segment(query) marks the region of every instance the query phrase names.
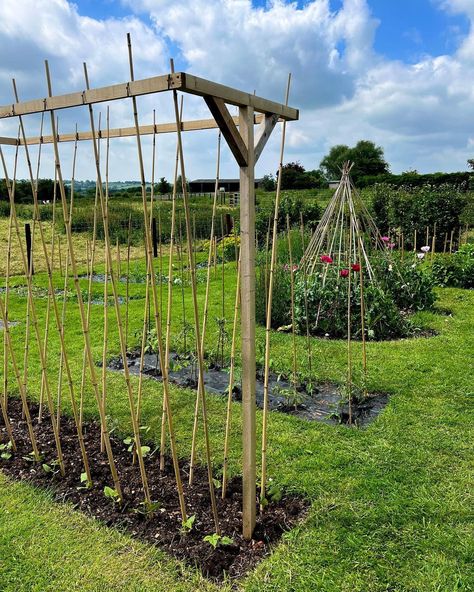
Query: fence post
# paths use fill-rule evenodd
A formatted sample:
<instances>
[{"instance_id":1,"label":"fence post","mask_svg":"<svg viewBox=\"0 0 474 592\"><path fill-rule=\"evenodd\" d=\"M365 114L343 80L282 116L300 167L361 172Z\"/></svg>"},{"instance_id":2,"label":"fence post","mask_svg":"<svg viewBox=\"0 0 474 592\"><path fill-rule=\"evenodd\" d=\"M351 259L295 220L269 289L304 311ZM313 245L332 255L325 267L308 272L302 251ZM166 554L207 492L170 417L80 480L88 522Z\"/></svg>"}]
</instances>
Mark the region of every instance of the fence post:
<instances>
[{"instance_id":1,"label":"fence post","mask_svg":"<svg viewBox=\"0 0 474 592\"><path fill-rule=\"evenodd\" d=\"M34 275L34 271L32 259L32 240L31 227L29 223L25 223L25 230L26 248L27 254L28 272Z\"/></svg>"},{"instance_id":2,"label":"fence post","mask_svg":"<svg viewBox=\"0 0 474 592\"><path fill-rule=\"evenodd\" d=\"M154 216L152 219L152 233L153 251L153 255L156 259L158 255L158 251L157 230L157 226L156 219Z\"/></svg>"}]
</instances>

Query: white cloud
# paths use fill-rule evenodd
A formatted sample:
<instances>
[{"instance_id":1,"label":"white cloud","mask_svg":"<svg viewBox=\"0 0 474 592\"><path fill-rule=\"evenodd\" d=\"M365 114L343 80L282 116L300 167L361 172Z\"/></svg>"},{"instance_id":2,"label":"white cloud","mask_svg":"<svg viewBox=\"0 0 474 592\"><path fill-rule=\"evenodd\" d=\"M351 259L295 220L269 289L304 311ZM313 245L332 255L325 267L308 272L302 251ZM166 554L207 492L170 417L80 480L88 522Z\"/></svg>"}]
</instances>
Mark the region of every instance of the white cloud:
<instances>
[{"instance_id":1,"label":"white cloud","mask_svg":"<svg viewBox=\"0 0 474 592\"><path fill-rule=\"evenodd\" d=\"M4 0L0 5L1 103L11 102L10 77L17 77L22 99L45 95L44 57L50 60L56 93L83 89L82 61L87 61L92 83L97 86L128 79L126 32L132 33L137 78L168 72L168 49L176 50L178 61L195 74L271 98L282 101L288 72L292 72L291 104L300 108L301 121L288 125L287 160L299 160L308 168L315 168L332 144L351 143L363 138L372 139L383 146L395 172L412 167L423 171L463 169L472 152L468 122L474 120L474 87L470 82L474 56L474 34L471 30L453 55L427 56L414 65L382 58L372 49L377 24L365 0L345 0L340 11L331 11L328 0L312 0L301 7L276 0L256 9L249 0L122 0L132 13L127 18L98 20L80 15L80 9L65 0ZM189 177L214 175L215 131L184 135ZM138 178L134 141L114 141L111 162L111 178ZM142 123L151 123L152 109L156 108L158 121L173 120L170 95L139 100ZM171 175L174 158L174 138L161 136L158 141L158 175ZM274 134L259 163L257 173L274 172L278 159L279 133ZM442 10L464 13L474 22L474 10L472 0L432 0ZM111 103L111 126L133 125L130 103ZM60 115L62 131L72 130L75 122L87 130L86 109ZM88 146L82 145L78 177L94 177L94 169ZM195 97L185 97L186 117L208 116L204 103ZM236 176L237 169L227 149L223 156L222 175ZM9 122L0 122L0 134L16 134ZM46 150L43 175L49 175L50 156ZM31 118L30 134L37 133L38 119ZM150 143L147 139L144 144L149 172ZM69 167L70 150L64 147L64 158Z\"/></svg>"}]
</instances>

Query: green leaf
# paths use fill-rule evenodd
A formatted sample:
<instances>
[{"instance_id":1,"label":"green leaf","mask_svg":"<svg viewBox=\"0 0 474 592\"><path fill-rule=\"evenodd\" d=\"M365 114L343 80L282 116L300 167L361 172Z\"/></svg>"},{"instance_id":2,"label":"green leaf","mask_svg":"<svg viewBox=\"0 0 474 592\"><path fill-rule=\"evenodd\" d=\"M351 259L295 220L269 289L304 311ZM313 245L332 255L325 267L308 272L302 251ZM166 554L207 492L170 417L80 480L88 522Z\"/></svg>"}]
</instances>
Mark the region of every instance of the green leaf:
<instances>
[{"instance_id":1,"label":"green leaf","mask_svg":"<svg viewBox=\"0 0 474 592\"><path fill-rule=\"evenodd\" d=\"M115 489L108 486L105 486L104 489L104 493L105 497L112 499L115 501L119 498L119 494L118 493Z\"/></svg>"},{"instance_id":2,"label":"green leaf","mask_svg":"<svg viewBox=\"0 0 474 592\"><path fill-rule=\"evenodd\" d=\"M127 438L123 440L123 443L128 446L129 445L133 442L133 439L131 437L127 437Z\"/></svg>"},{"instance_id":3,"label":"green leaf","mask_svg":"<svg viewBox=\"0 0 474 592\"><path fill-rule=\"evenodd\" d=\"M47 473L49 473L53 472L53 470L48 464L44 463L42 465L43 470Z\"/></svg>"},{"instance_id":4,"label":"green leaf","mask_svg":"<svg viewBox=\"0 0 474 592\"><path fill-rule=\"evenodd\" d=\"M233 539L227 536L222 536L221 538L220 536L219 544L223 546L231 545L234 543Z\"/></svg>"},{"instance_id":5,"label":"green leaf","mask_svg":"<svg viewBox=\"0 0 474 592\"><path fill-rule=\"evenodd\" d=\"M1 457L1 458L5 460L9 460L12 456L12 454L8 452L4 452L0 455Z\"/></svg>"},{"instance_id":6,"label":"green leaf","mask_svg":"<svg viewBox=\"0 0 474 592\"><path fill-rule=\"evenodd\" d=\"M213 535L206 535L203 539L204 542L208 542L214 549L216 549L219 542L220 536L216 533L211 534Z\"/></svg>"},{"instance_id":7,"label":"green leaf","mask_svg":"<svg viewBox=\"0 0 474 592\"><path fill-rule=\"evenodd\" d=\"M188 517L186 521L182 523L182 532L186 533L187 532L191 531L192 529L196 518L195 515L191 515L193 516Z\"/></svg>"},{"instance_id":8,"label":"green leaf","mask_svg":"<svg viewBox=\"0 0 474 592\"><path fill-rule=\"evenodd\" d=\"M141 453L143 457L150 453L151 449L149 446L141 446Z\"/></svg>"},{"instance_id":9,"label":"green leaf","mask_svg":"<svg viewBox=\"0 0 474 592\"><path fill-rule=\"evenodd\" d=\"M214 485L218 490L221 486L221 481L215 478L213 478L213 483Z\"/></svg>"}]
</instances>

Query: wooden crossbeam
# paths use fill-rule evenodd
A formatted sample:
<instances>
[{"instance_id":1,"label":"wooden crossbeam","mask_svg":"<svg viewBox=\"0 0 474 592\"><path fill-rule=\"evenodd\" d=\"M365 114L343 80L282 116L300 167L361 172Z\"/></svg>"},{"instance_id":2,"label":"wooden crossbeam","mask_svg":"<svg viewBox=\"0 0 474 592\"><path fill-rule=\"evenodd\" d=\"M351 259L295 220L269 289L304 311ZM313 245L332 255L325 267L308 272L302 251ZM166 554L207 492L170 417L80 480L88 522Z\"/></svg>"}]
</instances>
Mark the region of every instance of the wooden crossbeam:
<instances>
[{"instance_id":1,"label":"wooden crossbeam","mask_svg":"<svg viewBox=\"0 0 474 592\"><path fill-rule=\"evenodd\" d=\"M177 131L176 122L151 125L144 125L139 127L140 135L146 135L172 133ZM95 139L118 138L136 136L136 127L125 127L123 128L115 128L95 133ZM214 119L201 119L181 123L181 131L192 131L212 129L216 129L218 125ZM92 131L82 132L61 134L57 138L57 142L64 142L85 141L92 140ZM26 138L26 145L48 144L53 143L53 136L47 135ZM23 137L19 139L0 136L0 145L24 145ZM254 117L254 124L260 124L266 116L259 114ZM239 118L234 115L233 120L236 125L238 125Z\"/></svg>"},{"instance_id":2,"label":"wooden crossbeam","mask_svg":"<svg viewBox=\"0 0 474 592\"><path fill-rule=\"evenodd\" d=\"M248 162L248 150L240 134L238 129L223 100L212 96L204 96L205 101L209 108L223 135L239 166L247 166Z\"/></svg>"},{"instance_id":3,"label":"wooden crossbeam","mask_svg":"<svg viewBox=\"0 0 474 592\"><path fill-rule=\"evenodd\" d=\"M82 106L173 90L179 90L204 97L211 96L237 106L252 106L254 110L260 113L275 114L286 120L297 120L299 116L298 110L261 97L206 80L184 72L178 72L149 78L137 81L129 82L61 95L37 99L0 106L0 119L49 111Z\"/></svg>"},{"instance_id":4,"label":"wooden crossbeam","mask_svg":"<svg viewBox=\"0 0 474 592\"><path fill-rule=\"evenodd\" d=\"M226 103L238 106L252 106L255 111L262 113L276 114L283 119L288 120L297 120L299 117L299 111L291 107L265 99L255 95L241 91L182 72L181 90L193 94L205 97L210 96L221 99Z\"/></svg>"},{"instance_id":5,"label":"wooden crossbeam","mask_svg":"<svg viewBox=\"0 0 474 592\"><path fill-rule=\"evenodd\" d=\"M18 144L18 140L14 138L8 137L4 137L0 136L0 145L11 145L15 146Z\"/></svg>"},{"instance_id":6,"label":"wooden crossbeam","mask_svg":"<svg viewBox=\"0 0 474 592\"><path fill-rule=\"evenodd\" d=\"M181 73L175 73L145 79L137 81L124 83L62 95L60 95L0 106L0 119L43 112L47 111L88 105L167 91L181 88Z\"/></svg>"},{"instance_id":7,"label":"wooden crossbeam","mask_svg":"<svg viewBox=\"0 0 474 592\"><path fill-rule=\"evenodd\" d=\"M261 122L257 131L255 145L255 155L254 153L255 162L257 162L272 132L274 128L279 120L279 116L276 114L272 114L270 115L265 115L265 119Z\"/></svg>"}]
</instances>

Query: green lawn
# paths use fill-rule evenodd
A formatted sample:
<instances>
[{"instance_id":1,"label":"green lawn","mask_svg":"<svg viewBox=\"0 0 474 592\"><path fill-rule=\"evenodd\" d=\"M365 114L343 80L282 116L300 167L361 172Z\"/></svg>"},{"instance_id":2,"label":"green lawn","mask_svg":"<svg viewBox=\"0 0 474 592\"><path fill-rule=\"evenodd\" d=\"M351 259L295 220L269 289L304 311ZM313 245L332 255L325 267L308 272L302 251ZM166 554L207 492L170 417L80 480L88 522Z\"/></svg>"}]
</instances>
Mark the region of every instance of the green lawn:
<instances>
[{"instance_id":1,"label":"green lawn","mask_svg":"<svg viewBox=\"0 0 474 592\"><path fill-rule=\"evenodd\" d=\"M418 314L419 323L437 329L439 336L368 345L369 390L386 391L392 396L382 415L365 430L311 423L275 412L270 416L269 475L288 490L304 495L312 501L310 513L302 525L288 533L267 559L239 585L246 591L339 591L442 592L474 590L473 461L474 420L474 291L439 289L440 306L452 310L453 316ZM228 586L208 584L192 569L178 564L160 551L133 540L127 534L108 529L64 506L53 502L48 494L21 483L13 484L0 475L0 590L5 592L56 591L140 591L225 590ZM313 352L318 379L341 381L345 374L345 343L314 339ZM189 455L193 392L171 388L179 454ZM130 433L126 396L122 374L109 374L109 413L116 419L122 434ZM216 466L222 462L222 440L226 402L209 396L210 429ZM76 384L80 379L82 350L77 311L71 302L68 311L67 336ZM143 421L152 427L152 436L157 439L161 400L161 384L146 380ZM272 355L276 369L290 371L291 361L288 351L291 336L274 333ZM214 298L211 306L207 350L216 346L216 317L220 316L220 278L213 275ZM240 457L240 406L235 403L231 469L237 471ZM36 346L31 348L29 397L36 400L39 391ZM101 307L94 307L92 334L96 359L101 358ZM143 300L131 301L131 336L141 328ZM231 319L235 282L228 265L225 299L226 316ZM48 356L52 374L58 371L58 342L53 324ZM12 295L10 319L24 319L26 298ZM174 331L179 332L181 319L180 292L175 288ZM298 337L298 359L305 374L305 339ZM113 309L110 309L112 353L118 351ZM95 415L93 396L88 389L86 400L86 415ZM17 340L20 361L23 324L11 329ZM38 310L44 326L46 299L37 299ZM144 286L134 286L131 291L136 297L143 294ZM191 319L189 290L186 294L187 316ZM46 286L45 278L37 275L36 284ZM263 330L258 328L258 342L263 343ZM205 285L199 284L201 304ZM103 286L97 285L94 290L100 295ZM69 409L64 389L65 411ZM198 452L203 457L202 441ZM12 375L11 388L16 391Z\"/></svg>"}]
</instances>

